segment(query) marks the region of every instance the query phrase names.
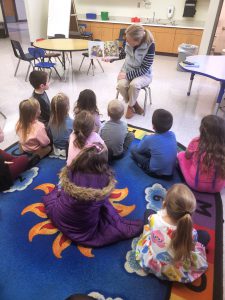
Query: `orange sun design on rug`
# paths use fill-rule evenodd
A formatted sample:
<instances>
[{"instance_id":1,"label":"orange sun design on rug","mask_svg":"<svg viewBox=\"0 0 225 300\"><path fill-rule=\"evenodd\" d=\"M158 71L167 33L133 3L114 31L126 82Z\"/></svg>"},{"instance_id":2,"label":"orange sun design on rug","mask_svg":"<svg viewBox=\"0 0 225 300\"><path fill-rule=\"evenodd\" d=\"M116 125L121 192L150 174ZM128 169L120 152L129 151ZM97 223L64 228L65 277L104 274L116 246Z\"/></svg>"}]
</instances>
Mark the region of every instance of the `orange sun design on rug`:
<instances>
[{"instance_id":1,"label":"orange sun design on rug","mask_svg":"<svg viewBox=\"0 0 225 300\"><path fill-rule=\"evenodd\" d=\"M47 219L46 220L35 225L31 228L28 234L28 238L31 243L33 238L38 235L52 235L58 233L57 236L53 242L52 247L52 251L56 258L62 258L62 253L65 249L71 245L72 241L70 240L57 229L48 218L46 213L45 208L43 203L36 203L26 206L21 213L21 215L31 212L43 219ZM134 205L127 206L120 203L118 203L126 198L128 194L128 187L123 189L114 189L110 196L109 200L114 207L116 209L120 216L124 217L130 214L134 210L136 206ZM50 183L46 183L38 186L33 189L36 190L42 190L46 194L50 193L54 189L55 185ZM77 249L79 250L81 254L87 257L92 258L95 256L92 252L92 248L84 247L80 245L77 245Z\"/></svg>"}]
</instances>

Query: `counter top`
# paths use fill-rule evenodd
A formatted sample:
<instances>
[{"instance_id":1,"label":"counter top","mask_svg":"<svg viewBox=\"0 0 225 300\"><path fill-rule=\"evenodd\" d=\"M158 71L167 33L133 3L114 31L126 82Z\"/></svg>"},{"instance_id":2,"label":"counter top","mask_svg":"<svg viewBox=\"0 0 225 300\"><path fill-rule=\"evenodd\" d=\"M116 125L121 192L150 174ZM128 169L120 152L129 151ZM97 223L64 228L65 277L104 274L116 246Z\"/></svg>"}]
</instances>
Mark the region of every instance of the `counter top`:
<instances>
[{"instance_id":1,"label":"counter top","mask_svg":"<svg viewBox=\"0 0 225 300\"><path fill-rule=\"evenodd\" d=\"M202 21L188 20L174 20L174 21L170 23L170 21L166 19L157 19L157 17L153 23L151 18L141 18L141 22L136 24L151 26L160 27L180 28L193 29L199 29L203 30L204 28L204 22ZM129 25L134 23L132 21L131 23L131 18L127 17L125 17L109 16L109 20L105 21L101 20L101 16L97 16L97 18L95 19L88 19L87 20L86 15L80 14L78 14L78 20L81 21L99 22L106 23L110 23L127 24Z\"/></svg>"}]
</instances>

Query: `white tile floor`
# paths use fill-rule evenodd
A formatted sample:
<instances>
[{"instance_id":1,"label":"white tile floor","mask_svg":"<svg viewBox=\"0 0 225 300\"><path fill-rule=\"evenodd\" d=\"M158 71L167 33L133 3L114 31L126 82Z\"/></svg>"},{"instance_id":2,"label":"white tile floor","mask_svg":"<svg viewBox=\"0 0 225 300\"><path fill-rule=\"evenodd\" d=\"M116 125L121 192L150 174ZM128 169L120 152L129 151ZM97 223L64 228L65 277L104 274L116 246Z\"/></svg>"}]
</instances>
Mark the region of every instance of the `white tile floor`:
<instances>
[{"instance_id":1,"label":"white tile floor","mask_svg":"<svg viewBox=\"0 0 225 300\"><path fill-rule=\"evenodd\" d=\"M202 117L213 112L214 107L219 87L217 82L207 78L196 76L193 84L191 96L186 96L189 80L189 74L176 71L177 57L162 56L156 55L153 68L154 72L153 81L151 85L153 105L147 107L147 111L145 117L137 115L129 121L131 124L151 129L151 117L154 110L158 108L164 108L169 110L174 116L174 124L172 129L176 134L177 140L186 146L192 138L198 135L198 130ZM82 57L80 52L73 53L73 71L69 70L67 76L67 81L59 81L57 76L53 73L48 94L50 99L59 91L65 92L70 97L71 111L80 91L86 88L93 89L97 96L98 107L102 115L102 119L107 119L107 102L115 97L116 93L115 88L117 75L123 62L119 61L112 64L102 62L105 71L104 74L96 63L95 76L85 74L90 60L86 59L85 60L80 73L78 70ZM32 88L29 83L24 81L28 64L22 61L19 68L17 77L13 76L17 61L14 56L9 39L0 39L0 48L0 110L8 117L7 122L4 130L5 134L5 141L1 144L1 148L5 148L17 140L14 128L18 117L18 105L20 101L29 97L32 92ZM11 39L16 39L21 41L25 51L29 45L29 37L27 32L24 30L20 32L10 32ZM139 103L143 104L144 94L140 93ZM223 192L223 199L225 202L225 192ZM62 75L62 70L59 65L59 70ZM225 115L220 111L221 117Z\"/></svg>"}]
</instances>

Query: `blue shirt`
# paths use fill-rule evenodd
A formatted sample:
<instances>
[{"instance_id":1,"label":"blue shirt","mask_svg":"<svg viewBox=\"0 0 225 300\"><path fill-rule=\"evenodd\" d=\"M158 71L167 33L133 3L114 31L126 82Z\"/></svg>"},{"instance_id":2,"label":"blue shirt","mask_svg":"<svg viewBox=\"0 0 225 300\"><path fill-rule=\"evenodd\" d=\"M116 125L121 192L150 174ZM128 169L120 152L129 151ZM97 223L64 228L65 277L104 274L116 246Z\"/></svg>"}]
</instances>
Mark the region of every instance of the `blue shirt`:
<instances>
[{"instance_id":1,"label":"blue shirt","mask_svg":"<svg viewBox=\"0 0 225 300\"><path fill-rule=\"evenodd\" d=\"M149 170L159 175L172 175L176 162L177 150L177 146L175 134L171 131L168 131L164 133L157 133L144 137L143 139L139 144L137 148L137 152L141 154L145 154L150 155Z\"/></svg>"},{"instance_id":2,"label":"blue shirt","mask_svg":"<svg viewBox=\"0 0 225 300\"><path fill-rule=\"evenodd\" d=\"M50 128L53 140L53 143L55 147L61 149L65 149L69 139L69 137L73 130L73 120L68 116L67 115L65 122L65 126L60 128L59 129L50 125Z\"/></svg>"}]
</instances>

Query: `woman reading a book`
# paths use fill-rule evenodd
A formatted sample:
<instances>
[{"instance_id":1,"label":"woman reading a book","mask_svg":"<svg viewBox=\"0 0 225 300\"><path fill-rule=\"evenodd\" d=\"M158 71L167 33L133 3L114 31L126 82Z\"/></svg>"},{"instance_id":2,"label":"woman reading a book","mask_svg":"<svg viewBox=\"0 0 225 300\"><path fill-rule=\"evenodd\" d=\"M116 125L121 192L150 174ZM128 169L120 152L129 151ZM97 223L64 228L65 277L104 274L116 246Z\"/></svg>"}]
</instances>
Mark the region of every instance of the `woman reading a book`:
<instances>
[{"instance_id":1,"label":"woman reading a book","mask_svg":"<svg viewBox=\"0 0 225 300\"><path fill-rule=\"evenodd\" d=\"M125 116L128 120L133 117L134 113L141 115L145 112L139 105L137 101L138 96L141 88L149 85L152 80L152 64L154 59L155 49L154 39L151 33L142 26L140 25L132 24L127 28L126 33L126 42L125 51L121 52L120 59L126 58L124 64L118 76L118 80L117 89L123 97L125 101L128 105L127 111Z\"/></svg>"}]
</instances>

